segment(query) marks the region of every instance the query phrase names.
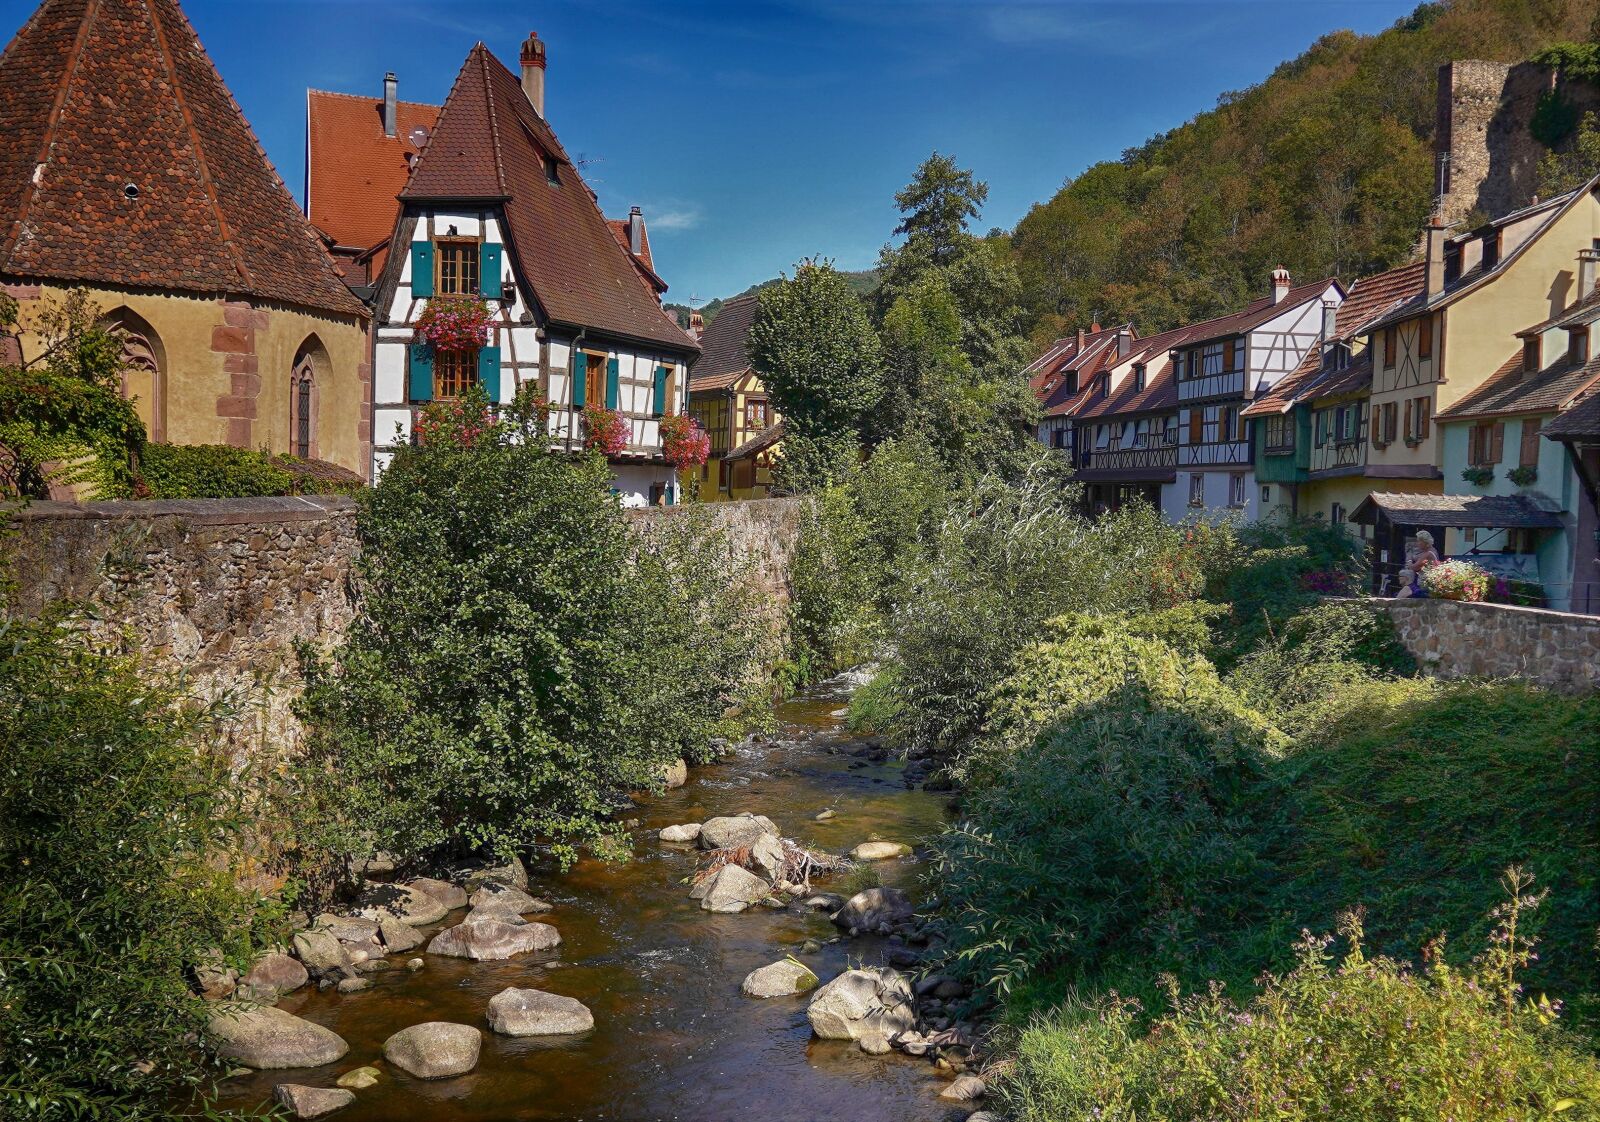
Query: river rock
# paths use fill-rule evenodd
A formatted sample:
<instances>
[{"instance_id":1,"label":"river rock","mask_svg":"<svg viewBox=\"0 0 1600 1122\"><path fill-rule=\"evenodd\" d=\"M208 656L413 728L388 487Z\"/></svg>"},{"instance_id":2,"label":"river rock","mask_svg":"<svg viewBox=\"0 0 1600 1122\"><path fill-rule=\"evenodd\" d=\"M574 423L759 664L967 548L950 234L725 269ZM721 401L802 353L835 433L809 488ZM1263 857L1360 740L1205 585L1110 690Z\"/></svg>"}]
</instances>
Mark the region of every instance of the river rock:
<instances>
[{"instance_id":1,"label":"river rock","mask_svg":"<svg viewBox=\"0 0 1600 1122\"><path fill-rule=\"evenodd\" d=\"M732 913L739 912L766 897L771 889L767 883L739 866L728 863L721 868L707 880L697 887L701 907L705 910L720 913Z\"/></svg>"},{"instance_id":2,"label":"river rock","mask_svg":"<svg viewBox=\"0 0 1600 1122\"><path fill-rule=\"evenodd\" d=\"M465 889L449 881L435 878L416 878L407 882L404 887L424 894L436 900L450 910L466 907L468 903L468 894Z\"/></svg>"},{"instance_id":3,"label":"river rock","mask_svg":"<svg viewBox=\"0 0 1600 1122\"><path fill-rule=\"evenodd\" d=\"M866 1036L881 1036L886 1040L900 1033L917 1028L914 999L911 988L905 977L889 967L849 969L816 991L808 1005L807 1016L816 1035L825 1039L858 1040Z\"/></svg>"},{"instance_id":4,"label":"river rock","mask_svg":"<svg viewBox=\"0 0 1600 1122\"><path fill-rule=\"evenodd\" d=\"M857 861L877 861L894 859L910 855L912 851L911 847L902 843L886 841L869 841L860 844L851 851L850 857Z\"/></svg>"},{"instance_id":5,"label":"river rock","mask_svg":"<svg viewBox=\"0 0 1600 1122\"><path fill-rule=\"evenodd\" d=\"M478 1061L482 1040L481 1031L471 1026L445 1022L425 1022L400 1031L389 1037L383 1045L383 1055L388 1062L414 1076L423 1079L440 1079L462 1074L473 1069Z\"/></svg>"},{"instance_id":6,"label":"river rock","mask_svg":"<svg viewBox=\"0 0 1600 1122\"><path fill-rule=\"evenodd\" d=\"M688 769L686 761L680 758L662 767L661 774L664 787L669 790L681 787L688 781Z\"/></svg>"},{"instance_id":7,"label":"river rock","mask_svg":"<svg viewBox=\"0 0 1600 1122\"><path fill-rule=\"evenodd\" d=\"M356 1097L349 1089L323 1088L292 1084L278 1084L274 1090L274 1098L297 1119L315 1119L329 1114L353 1103Z\"/></svg>"},{"instance_id":8,"label":"river rock","mask_svg":"<svg viewBox=\"0 0 1600 1122\"><path fill-rule=\"evenodd\" d=\"M463 884L470 892L488 883L499 883L526 890L528 886L528 879L525 867L519 858L514 857L503 863L466 864L453 870L451 878Z\"/></svg>"},{"instance_id":9,"label":"river rock","mask_svg":"<svg viewBox=\"0 0 1600 1122\"><path fill-rule=\"evenodd\" d=\"M223 1000L234 993L239 982L238 972L226 963L220 950L213 950L206 953L194 968L195 980L200 993L208 1000Z\"/></svg>"},{"instance_id":10,"label":"river rock","mask_svg":"<svg viewBox=\"0 0 1600 1122\"><path fill-rule=\"evenodd\" d=\"M826 809L814 816L814 820L820 822L831 820L837 816L837 812L831 809Z\"/></svg>"},{"instance_id":11,"label":"river rock","mask_svg":"<svg viewBox=\"0 0 1600 1122\"><path fill-rule=\"evenodd\" d=\"M745 977L741 985L741 990L745 995L757 998L769 998L795 995L813 989L819 980L815 973L802 964L790 959L785 959L754 970Z\"/></svg>"},{"instance_id":12,"label":"river rock","mask_svg":"<svg viewBox=\"0 0 1600 1122\"><path fill-rule=\"evenodd\" d=\"M381 938L387 951L397 953L411 949L424 943L424 937L415 928L391 916L383 916L378 919Z\"/></svg>"},{"instance_id":13,"label":"river rock","mask_svg":"<svg viewBox=\"0 0 1600 1122\"><path fill-rule=\"evenodd\" d=\"M834 893L818 893L808 898L803 902L805 907L815 910L835 911L844 906L846 898Z\"/></svg>"},{"instance_id":14,"label":"river rock","mask_svg":"<svg viewBox=\"0 0 1600 1122\"><path fill-rule=\"evenodd\" d=\"M474 908L492 904L518 915L547 912L553 909L549 902L532 896L522 889L491 881L473 892L467 901Z\"/></svg>"},{"instance_id":15,"label":"river rock","mask_svg":"<svg viewBox=\"0 0 1600 1122\"><path fill-rule=\"evenodd\" d=\"M359 946L377 942L380 930L378 923L373 919L362 916L342 916L331 913L321 913L314 919L313 929L327 932L343 943Z\"/></svg>"},{"instance_id":16,"label":"river rock","mask_svg":"<svg viewBox=\"0 0 1600 1122\"><path fill-rule=\"evenodd\" d=\"M780 832L770 819L763 816L746 813L738 816L715 817L703 823L698 842L701 848L709 850L749 846L763 835L780 836Z\"/></svg>"},{"instance_id":17,"label":"river rock","mask_svg":"<svg viewBox=\"0 0 1600 1122\"><path fill-rule=\"evenodd\" d=\"M443 902L422 891L401 884L373 884L363 894L358 915L375 922L386 915L412 926L424 926L442 921L450 910Z\"/></svg>"},{"instance_id":18,"label":"river rock","mask_svg":"<svg viewBox=\"0 0 1600 1122\"><path fill-rule=\"evenodd\" d=\"M901 890L890 887L875 887L859 892L830 917L835 925L846 930L872 931L886 924L891 926L909 920L915 912L908 897Z\"/></svg>"},{"instance_id":19,"label":"river rock","mask_svg":"<svg viewBox=\"0 0 1600 1122\"><path fill-rule=\"evenodd\" d=\"M857 1046L861 1051L870 1055L883 1055L888 1053L892 1050L892 1046L888 1038L878 1033L869 1033L857 1039Z\"/></svg>"},{"instance_id":20,"label":"river rock","mask_svg":"<svg viewBox=\"0 0 1600 1122\"><path fill-rule=\"evenodd\" d=\"M435 936L426 949L431 953L471 959L475 961L494 961L507 959L519 954L547 950L560 944L561 938L556 928L547 924L535 922L516 925L493 919L487 919L457 925L446 929Z\"/></svg>"},{"instance_id":21,"label":"river rock","mask_svg":"<svg viewBox=\"0 0 1600 1122\"><path fill-rule=\"evenodd\" d=\"M665 827L658 833L661 841L671 843L694 843L699 837L702 830L701 823L688 823Z\"/></svg>"},{"instance_id":22,"label":"river rock","mask_svg":"<svg viewBox=\"0 0 1600 1122\"><path fill-rule=\"evenodd\" d=\"M239 994L253 1001L268 1003L307 984L309 977L307 969L300 961L285 953L274 951L260 955L240 981Z\"/></svg>"},{"instance_id":23,"label":"river rock","mask_svg":"<svg viewBox=\"0 0 1600 1122\"><path fill-rule=\"evenodd\" d=\"M511 904L493 900L476 906L467 912L462 922L467 923L482 922L491 920L516 925L522 925L528 921Z\"/></svg>"},{"instance_id":24,"label":"river rock","mask_svg":"<svg viewBox=\"0 0 1600 1122\"><path fill-rule=\"evenodd\" d=\"M987 1111L980 1111L967 1115L965 1122L1002 1122L1000 1115Z\"/></svg>"},{"instance_id":25,"label":"river rock","mask_svg":"<svg viewBox=\"0 0 1600 1122\"><path fill-rule=\"evenodd\" d=\"M335 1081L337 1086L351 1090L361 1090L369 1088L375 1085L380 1081L382 1073L378 1068L371 1066L363 1066L351 1070L342 1075Z\"/></svg>"},{"instance_id":26,"label":"river rock","mask_svg":"<svg viewBox=\"0 0 1600 1122\"><path fill-rule=\"evenodd\" d=\"M780 839L774 836L764 834L756 839L750 846L751 860L768 881L775 884L780 880L787 863L787 859L784 847Z\"/></svg>"},{"instance_id":27,"label":"river rock","mask_svg":"<svg viewBox=\"0 0 1600 1122\"><path fill-rule=\"evenodd\" d=\"M292 941L295 954L313 976L330 976L338 973L352 965L349 955L341 942L326 930L311 929L295 933Z\"/></svg>"},{"instance_id":28,"label":"river rock","mask_svg":"<svg viewBox=\"0 0 1600 1122\"><path fill-rule=\"evenodd\" d=\"M348 1052L348 1044L331 1030L271 1006L229 1004L208 1017L207 1032L216 1055L258 1070L315 1067L337 1061Z\"/></svg>"},{"instance_id":29,"label":"river rock","mask_svg":"<svg viewBox=\"0 0 1600 1122\"><path fill-rule=\"evenodd\" d=\"M984 1096L987 1090L984 1080L977 1076L968 1074L959 1077L940 1091L940 1098L951 1101L964 1102L974 1101Z\"/></svg>"},{"instance_id":30,"label":"river rock","mask_svg":"<svg viewBox=\"0 0 1600 1122\"><path fill-rule=\"evenodd\" d=\"M494 1032L515 1037L550 1035L567 1035L587 1032L595 1026L591 1010L575 999L535 989L511 987L491 998L488 1004L488 1020Z\"/></svg>"},{"instance_id":31,"label":"river rock","mask_svg":"<svg viewBox=\"0 0 1600 1122\"><path fill-rule=\"evenodd\" d=\"M339 981L336 987L338 993L342 995L348 995L361 992L373 987L374 983L370 977L358 977L356 978L346 978Z\"/></svg>"}]
</instances>

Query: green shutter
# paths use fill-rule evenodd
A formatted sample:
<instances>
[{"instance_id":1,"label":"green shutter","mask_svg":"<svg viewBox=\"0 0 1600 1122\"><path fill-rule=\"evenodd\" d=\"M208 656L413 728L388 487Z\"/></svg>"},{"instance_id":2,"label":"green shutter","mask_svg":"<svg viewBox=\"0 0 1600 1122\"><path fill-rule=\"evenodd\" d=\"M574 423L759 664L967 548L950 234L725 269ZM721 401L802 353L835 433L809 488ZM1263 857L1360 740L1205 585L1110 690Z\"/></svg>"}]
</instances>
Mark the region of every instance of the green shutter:
<instances>
[{"instance_id":1,"label":"green shutter","mask_svg":"<svg viewBox=\"0 0 1600 1122\"><path fill-rule=\"evenodd\" d=\"M502 295L502 245L495 243L486 243L481 246L480 259L480 292L483 297L491 299L500 299Z\"/></svg>"},{"instance_id":2,"label":"green shutter","mask_svg":"<svg viewBox=\"0 0 1600 1122\"><path fill-rule=\"evenodd\" d=\"M606 369L605 404L606 408L613 410L618 409L619 397L619 358L612 357L607 360Z\"/></svg>"},{"instance_id":3,"label":"green shutter","mask_svg":"<svg viewBox=\"0 0 1600 1122\"><path fill-rule=\"evenodd\" d=\"M659 418L665 415L667 411L667 389L670 370L665 366L656 366L655 374L652 415Z\"/></svg>"},{"instance_id":4,"label":"green shutter","mask_svg":"<svg viewBox=\"0 0 1600 1122\"><path fill-rule=\"evenodd\" d=\"M433 353L430 345L425 343L413 343L408 347L409 371L409 399L414 402L424 402L433 400Z\"/></svg>"},{"instance_id":5,"label":"green shutter","mask_svg":"<svg viewBox=\"0 0 1600 1122\"><path fill-rule=\"evenodd\" d=\"M432 297L433 293L434 271L434 248L431 241L412 242L411 250L412 294L414 298Z\"/></svg>"},{"instance_id":6,"label":"green shutter","mask_svg":"<svg viewBox=\"0 0 1600 1122\"><path fill-rule=\"evenodd\" d=\"M500 404L501 369L500 365L501 349L497 346L485 346L479 349L477 359L477 371L479 383L491 403Z\"/></svg>"},{"instance_id":7,"label":"green shutter","mask_svg":"<svg viewBox=\"0 0 1600 1122\"><path fill-rule=\"evenodd\" d=\"M587 357L581 350L576 355L572 364L573 374L573 382L571 398L572 408L581 410L586 404L586 385Z\"/></svg>"}]
</instances>

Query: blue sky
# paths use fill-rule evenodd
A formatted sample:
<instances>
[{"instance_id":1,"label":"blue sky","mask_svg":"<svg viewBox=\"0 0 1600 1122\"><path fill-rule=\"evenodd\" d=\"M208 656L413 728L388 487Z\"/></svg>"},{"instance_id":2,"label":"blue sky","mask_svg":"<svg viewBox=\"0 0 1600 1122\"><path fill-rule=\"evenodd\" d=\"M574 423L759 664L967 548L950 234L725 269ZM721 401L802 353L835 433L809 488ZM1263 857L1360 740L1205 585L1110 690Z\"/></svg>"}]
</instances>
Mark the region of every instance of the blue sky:
<instances>
[{"instance_id":1,"label":"blue sky","mask_svg":"<svg viewBox=\"0 0 1600 1122\"><path fill-rule=\"evenodd\" d=\"M404 100L442 101L468 49L480 38L515 70L520 40L533 29L548 43L547 112L570 154L590 160L585 172L609 215L643 206L670 301L731 295L812 255L832 257L841 268L868 268L895 224L892 196L930 150L949 152L991 186L983 225L1009 227L1066 178L1214 105L1219 93L1253 84L1330 29L1380 30L1416 6L1414 0L1340 2L1172 0L1110 4L1045 0L995 3L838 0L658 4L605 0L516 4L455 0L182 0L199 34L286 181L299 195L304 175L304 92L307 87L379 94L384 71L396 71ZM33 9L36 0L0 0L0 36L9 37Z\"/></svg>"}]
</instances>

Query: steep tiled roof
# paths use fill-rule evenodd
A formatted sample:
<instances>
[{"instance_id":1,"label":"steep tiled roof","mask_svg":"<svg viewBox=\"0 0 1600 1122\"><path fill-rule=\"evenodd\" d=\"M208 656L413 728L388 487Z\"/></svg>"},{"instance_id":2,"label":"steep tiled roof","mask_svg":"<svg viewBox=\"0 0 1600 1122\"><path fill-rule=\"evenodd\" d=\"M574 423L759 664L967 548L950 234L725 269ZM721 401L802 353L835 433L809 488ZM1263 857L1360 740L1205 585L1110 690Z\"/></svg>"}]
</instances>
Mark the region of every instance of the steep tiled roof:
<instances>
[{"instance_id":1,"label":"steep tiled roof","mask_svg":"<svg viewBox=\"0 0 1600 1122\"><path fill-rule=\"evenodd\" d=\"M1542 506L1532 498L1522 495L1455 495L1373 492L1350 515L1349 521L1368 524L1380 513L1391 522L1405 526L1428 527L1540 528L1560 528L1562 524L1559 514Z\"/></svg>"},{"instance_id":2,"label":"steep tiled roof","mask_svg":"<svg viewBox=\"0 0 1600 1122\"><path fill-rule=\"evenodd\" d=\"M1600 438L1600 392L1588 397L1543 426L1543 434L1550 439L1566 441L1587 441Z\"/></svg>"},{"instance_id":3,"label":"steep tiled roof","mask_svg":"<svg viewBox=\"0 0 1600 1122\"><path fill-rule=\"evenodd\" d=\"M307 205L312 223L340 245L368 249L390 240L400 206L398 199L412 168L408 159L420 150L412 138L417 129L432 132L440 111L439 106L398 101L396 136L383 135L383 99L310 90L307 95Z\"/></svg>"},{"instance_id":4,"label":"steep tiled roof","mask_svg":"<svg viewBox=\"0 0 1600 1122\"><path fill-rule=\"evenodd\" d=\"M531 284L533 298L553 323L588 329L691 353L699 347L661 306L656 291L613 234L589 190L547 123L532 109L518 79L479 42L472 49L446 101L432 135L401 195L406 203L474 201L503 204L518 272ZM558 185L548 183L545 160L555 162Z\"/></svg>"},{"instance_id":5,"label":"steep tiled roof","mask_svg":"<svg viewBox=\"0 0 1600 1122\"><path fill-rule=\"evenodd\" d=\"M607 223L619 245L631 254L629 223L628 219L607 219ZM640 259L646 267L653 271L653 262L647 225L641 230L641 250Z\"/></svg>"},{"instance_id":6,"label":"steep tiled roof","mask_svg":"<svg viewBox=\"0 0 1600 1122\"><path fill-rule=\"evenodd\" d=\"M336 313L359 314L365 310L340 281L330 259L269 161L176 0L45 0L0 56L0 274L263 298Z\"/></svg>"},{"instance_id":7,"label":"steep tiled roof","mask_svg":"<svg viewBox=\"0 0 1600 1122\"><path fill-rule=\"evenodd\" d=\"M758 306L757 294L751 293L725 302L701 337L702 352L691 366L690 393L725 389L750 369L750 360L746 351L748 337Z\"/></svg>"},{"instance_id":8,"label":"steep tiled roof","mask_svg":"<svg viewBox=\"0 0 1600 1122\"><path fill-rule=\"evenodd\" d=\"M1137 388L1132 374L1126 375L1118 389L1105 398L1093 394L1079 412L1080 417L1086 418L1157 411L1175 408L1177 401L1176 382L1169 352L1189 340L1192 328L1181 327L1140 340L1137 349L1121 361L1120 365L1142 362L1146 363L1146 385L1142 390Z\"/></svg>"},{"instance_id":9,"label":"steep tiled roof","mask_svg":"<svg viewBox=\"0 0 1600 1122\"><path fill-rule=\"evenodd\" d=\"M1334 278L1328 278L1319 281L1292 287L1281 301L1274 301L1267 296L1253 301L1239 312L1190 326L1181 345L1193 345L1231 335L1241 334L1273 319L1283 311L1317 297L1331 285L1338 284Z\"/></svg>"},{"instance_id":10,"label":"steep tiled roof","mask_svg":"<svg viewBox=\"0 0 1600 1122\"><path fill-rule=\"evenodd\" d=\"M1489 378L1454 405L1438 414L1439 421L1485 416L1562 411L1600 382L1600 356L1586 363L1574 364L1563 357L1554 364L1531 376L1525 376L1522 369L1522 355L1520 351L1507 359Z\"/></svg>"}]
</instances>

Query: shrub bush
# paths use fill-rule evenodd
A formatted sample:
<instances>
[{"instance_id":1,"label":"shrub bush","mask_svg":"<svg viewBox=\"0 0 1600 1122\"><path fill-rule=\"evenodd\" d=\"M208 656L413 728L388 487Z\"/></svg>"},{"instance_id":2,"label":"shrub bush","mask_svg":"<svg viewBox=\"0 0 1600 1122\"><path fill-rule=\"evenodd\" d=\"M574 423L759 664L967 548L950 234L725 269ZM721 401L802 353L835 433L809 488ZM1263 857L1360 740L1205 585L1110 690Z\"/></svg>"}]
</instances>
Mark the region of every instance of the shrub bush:
<instances>
[{"instance_id":1,"label":"shrub bush","mask_svg":"<svg viewBox=\"0 0 1600 1122\"><path fill-rule=\"evenodd\" d=\"M830 486L802 500L797 543L790 567L789 625L796 684L806 684L870 659L882 623L876 608L877 581L868 524L857 509L850 491L842 486Z\"/></svg>"},{"instance_id":2,"label":"shrub bush","mask_svg":"<svg viewBox=\"0 0 1600 1122\"><path fill-rule=\"evenodd\" d=\"M227 853L240 828L233 796L244 781L208 750L206 714L186 705L158 676L86 648L71 620L58 615L31 623L0 615L0 906L0 1116L9 1119L166 1119L173 1099L205 1081L209 1071L191 1038L204 1027L206 1007L185 982L185 972L217 950L241 967L248 962L253 924L265 927L272 918L235 887Z\"/></svg>"},{"instance_id":3,"label":"shrub bush","mask_svg":"<svg viewBox=\"0 0 1600 1122\"><path fill-rule=\"evenodd\" d=\"M358 476L326 464L319 464L286 456L223 445L183 445L152 443L145 446L141 463L144 496L153 499L243 498L309 494L358 493L366 486Z\"/></svg>"}]
</instances>

